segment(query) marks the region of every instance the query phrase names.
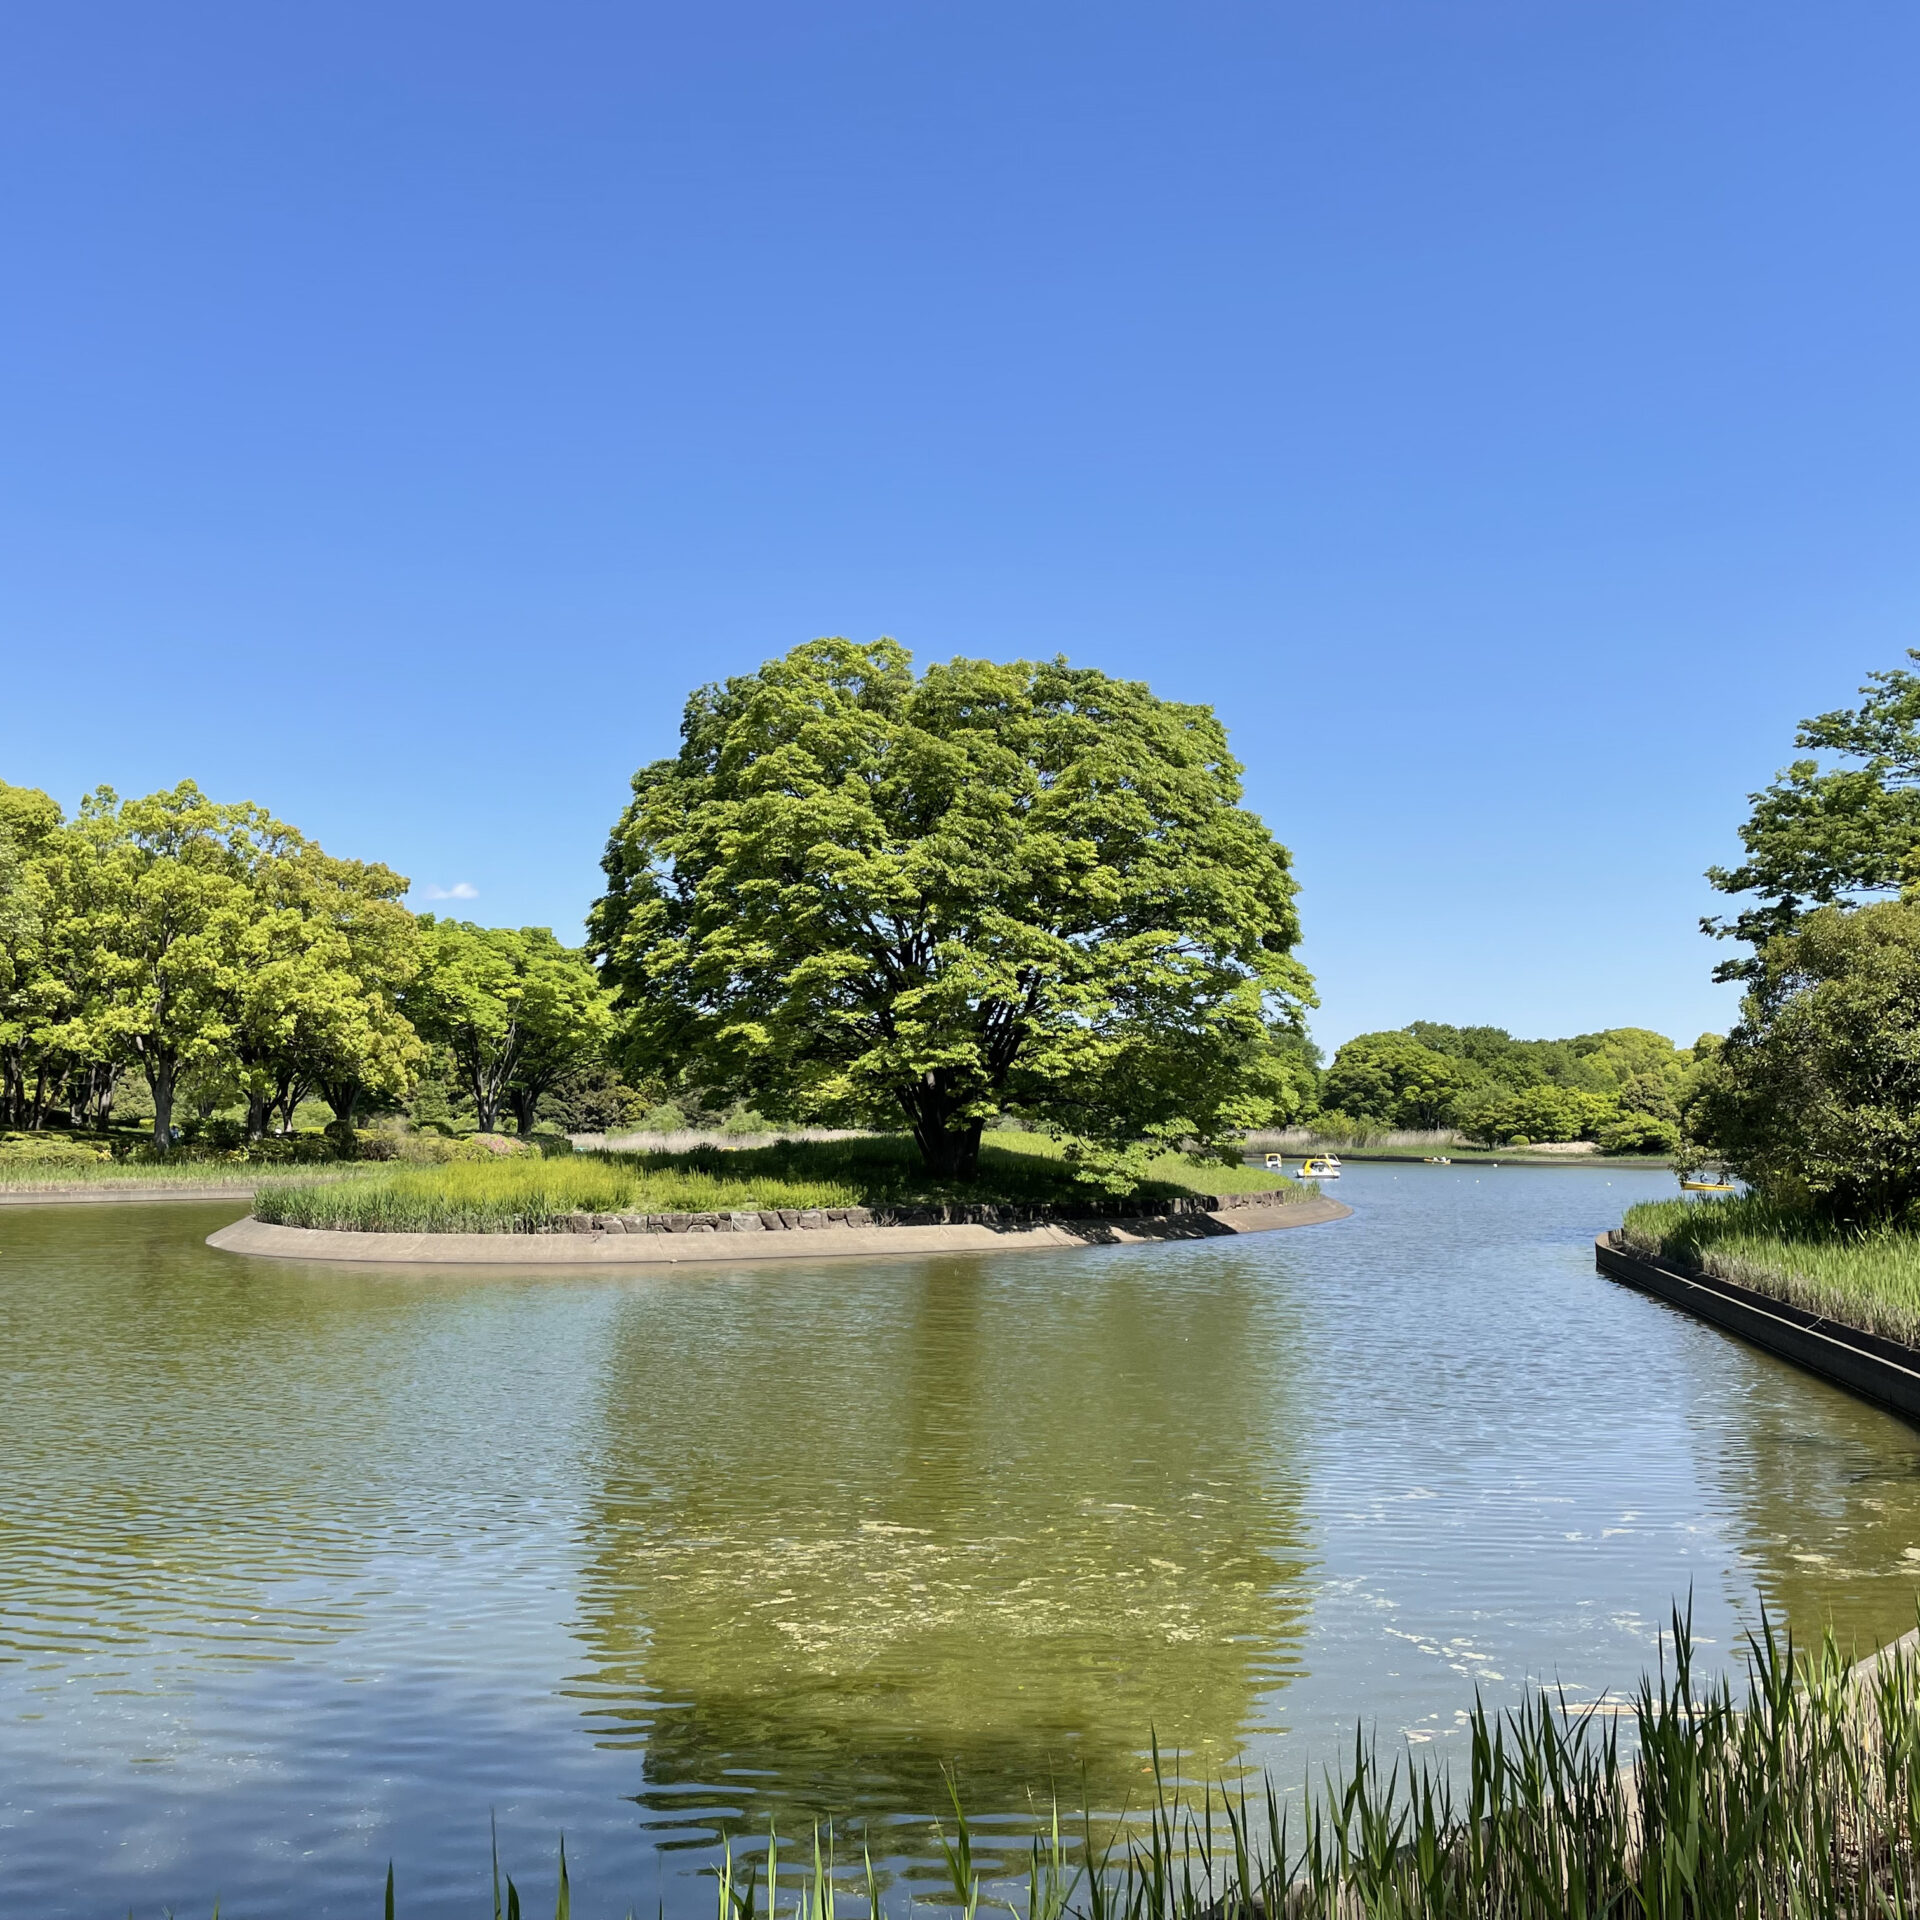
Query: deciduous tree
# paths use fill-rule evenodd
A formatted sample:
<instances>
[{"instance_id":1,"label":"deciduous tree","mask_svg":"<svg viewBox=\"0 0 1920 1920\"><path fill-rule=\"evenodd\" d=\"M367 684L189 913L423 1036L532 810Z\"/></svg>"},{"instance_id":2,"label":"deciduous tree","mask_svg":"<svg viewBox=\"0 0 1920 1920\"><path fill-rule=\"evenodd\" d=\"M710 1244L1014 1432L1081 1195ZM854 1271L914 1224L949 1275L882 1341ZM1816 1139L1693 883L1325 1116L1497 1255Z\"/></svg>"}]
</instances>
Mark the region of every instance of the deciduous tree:
<instances>
[{"instance_id":1,"label":"deciduous tree","mask_svg":"<svg viewBox=\"0 0 1920 1920\"><path fill-rule=\"evenodd\" d=\"M1782 1201L1804 1201L1840 1219L1864 1222L1913 1219L1920 1208L1920 905L1888 901L1849 912L1832 905L1813 911L1791 933L1774 936L1761 950L1741 1015L1722 1046L1704 1058L1686 1111L1691 1158L1716 1157L1757 1188Z\"/></svg>"},{"instance_id":2,"label":"deciduous tree","mask_svg":"<svg viewBox=\"0 0 1920 1920\"><path fill-rule=\"evenodd\" d=\"M609 998L582 952L565 947L547 928L490 929L463 922L439 921L430 915L419 918L422 970L405 997L406 1011L422 1034L446 1047L474 1101L480 1132L496 1132L502 1105L510 1107L523 1134L532 1132L540 1098L560 1076L590 1060L604 1047L611 1029Z\"/></svg>"},{"instance_id":3,"label":"deciduous tree","mask_svg":"<svg viewBox=\"0 0 1920 1920\"><path fill-rule=\"evenodd\" d=\"M1794 744L1838 757L1842 764L1825 766L1813 757L1794 761L1764 790L1751 796L1752 811L1740 834L1747 858L1734 868L1709 868L1709 881L1727 895L1753 895L1753 902L1730 918L1702 920L1706 932L1746 943L1753 952L1720 965L1716 978L1761 980L1767 971L1761 952L1771 938L1790 931L1817 906L1860 904L1920 879L1920 673L1902 666L1869 675L1860 707L1829 712L1802 722Z\"/></svg>"},{"instance_id":4,"label":"deciduous tree","mask_svg":"<svg viewBox=\"0 0 1920 1920\"><path fill-rule=\"evenodd\" d=\"M1312 999L1309 978L1292 954L1299 933L1287 853L1241 801L1240 769L1212 710L1158 699L1144 686L1055 662L950 661L919 676L898 644L819 640L689 699L679 756L643 768L607 851L608 890L591 915L592 942L619 991L635 1073L684 1067L778 1115L907 1124L933 1173L972 1178L984 1121L1008 1109L1068 1138L1087 1177L1125 1186L1144 1152L1181 1140L1215 1151L1296 1104L1298 1080L1265 1042L1266 1017L1287 1018Z\"/></svg>"}]
</instances>

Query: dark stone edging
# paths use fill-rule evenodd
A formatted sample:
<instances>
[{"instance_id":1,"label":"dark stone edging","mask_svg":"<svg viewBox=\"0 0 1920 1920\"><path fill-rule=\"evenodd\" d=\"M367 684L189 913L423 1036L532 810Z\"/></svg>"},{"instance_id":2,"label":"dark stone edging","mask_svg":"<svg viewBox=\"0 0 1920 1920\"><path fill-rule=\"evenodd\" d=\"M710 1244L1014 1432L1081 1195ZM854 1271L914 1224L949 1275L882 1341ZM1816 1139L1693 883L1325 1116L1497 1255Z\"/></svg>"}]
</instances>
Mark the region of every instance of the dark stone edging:
<instances>
[{"instance_id":1,"label":"dark stone edging","mask_svg":"<svg viewBox=\"0 0 1920 1920\"><path fill-rule=\"evenodd\" d=\"M1267 1209L1277 1204L1304 1204L1311 1196L1291 1199L1291 1188L1260 1192L1170 1198L1143 1209L1138 1203L1085 1201L1066 1205L944 1204L914 1207L778 1209L700 1213L570 1214L561 1225L535 1230L541 1234L749 1233L837 1228L872 1229L939 1226L986 1226L1002 1229L1074 1224L1102 1220L1175 1220L1253 1207Z\"/></svg>"},{"instance_id":2,"label":"dark stone edging","mask_svg":"<svg viewBox=\"0 0 1920 1920\"><path fill-rule=\"evenodd\" d=\"M1649 1293L1913 1421L1920 1424L1920 1350L1840 1323L1755 1290L1625 1248L1615 1232L1597 1236L1594 1251L1598 1271Z\"/></svg>"}]
</instances>

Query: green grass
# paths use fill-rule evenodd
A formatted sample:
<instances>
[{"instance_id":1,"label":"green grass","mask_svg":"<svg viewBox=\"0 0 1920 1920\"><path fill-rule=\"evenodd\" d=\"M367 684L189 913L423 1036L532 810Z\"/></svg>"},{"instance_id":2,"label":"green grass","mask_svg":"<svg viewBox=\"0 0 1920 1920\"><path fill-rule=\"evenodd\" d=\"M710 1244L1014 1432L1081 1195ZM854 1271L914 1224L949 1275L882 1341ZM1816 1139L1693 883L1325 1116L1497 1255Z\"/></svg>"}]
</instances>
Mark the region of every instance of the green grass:
<instances>
[{"instance_id":1,"label":"green grass","mask_svg":"<svg viewBox=\"0 0 1920 1920\"><path fill-rule=\"evenodd\" d=\"M750 1149L699 1148L685 1153L584 1153L547 1160L514 1159L426 1168L384 1166L345 1186L277 1182L262 1188L255 1201L258 1218L278 1224L359 1231L530 1232L557 1224L570 1213L644 1213L965 1203L1089 1205L1098 1198L1076 1180L1058 1145L1031 1134L1001 1133L983 1144L980 1181L970 1186L929 1180L910 1140L895 1135L830 1141L786 1141ZM1306 1197L1305 1189L1258 1169L1195 1163L1172 1153L1154 1162L1134 1198L1152 1200L1207 1193L1280 1191L1290 1198Z\"/></svg>"},{"instance_id":2,"label":"green grass","mask_svg":"<svg viewBox=\"0 0 1920 1920\"><path fill-rule=\"evenodd\" d=\"M1912 1345L1920 1345L1920 1234L1893 1229L1867 1231L1825 1225L1805 1215L1783 1211L1752 1195L1696 1201L1645 1202L1628 1210L1622 1233L1628 1246L1673 1258L1714 1276L1769 1294L1847 1325Z\"/></svg>"},{"instance_id":3,"label":"green grass","mask_svg":"<svg viewBox=\"0 0 1920 1920\"><path fill-rule=\"evenodd\" d=\"M929 1909L975 1919L987 1907L1030 1920L1853 1920L1911 1920L1920 1910L1920 1668L1905 1649L1855 1669L1831 1641L1806 1661L1766 1630L1752 1642L1743 1696L1724 1681L1696 1686L1688 1624L1677 1616L1657 1679L1644 1676L1623 1721L1541 1694L1503 1716L1474 1701L1464 1751L1449 1762L1412 1751L1385 1756L1357 1735L1350 1764L1328 1771L1295 1811L1272 1788L1181 1788L1154 1750L1150 1790L1131 1817L1040 1820L1020 1879L989 1882L981 1854L1002 1836L968 1822L962 1782L950 1783L950 1804L926 1812L919 1851L944 1863L946 1887L903 1897L876 1872L865 1828L827 1825L806 1836L729 1839L714 1864L717 1920L906 1920ZM405 1864L368 1889L368 1913L406 1914ZM492 1911L519 1920L524 1899L495 1856ZM553 1880L556 1920L572 1920L572 1895L563 1846ZM871 1836L887 1852L902 1852L897 1820ZM1036 1809L1051 1797L1036 1781Z\"/></svg>"},{"instance_id":4,"label":"green grass","mask_svg":"<svg viewBox=\"0 0 1920 1920\"><path fill-rule=\"evenodd\" d=\"M227 1157L197 1159L185 1154L165 1161L103 1161L53 1156L27 1157L0 1156L0 1193L49 1192L86 1188L165 1191L177 1188L230 1188L237 1194L247 1193L268 1177L285 1178L290 1170L283 1166L238 1163ZM318 1181L362 1178L374 1169L364 1166L321 1163L300 1170L300 1178Z\"/></svg>"}]
</instances>

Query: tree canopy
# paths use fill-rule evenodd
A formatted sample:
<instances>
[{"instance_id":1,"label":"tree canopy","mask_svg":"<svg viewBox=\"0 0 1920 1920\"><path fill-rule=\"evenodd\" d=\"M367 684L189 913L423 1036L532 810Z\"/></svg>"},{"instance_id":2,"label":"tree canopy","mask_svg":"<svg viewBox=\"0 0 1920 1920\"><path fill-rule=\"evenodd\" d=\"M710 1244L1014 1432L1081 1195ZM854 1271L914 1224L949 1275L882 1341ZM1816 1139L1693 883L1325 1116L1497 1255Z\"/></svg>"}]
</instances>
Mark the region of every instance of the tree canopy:
<instances>
[{"instance_id":1,"label":"tree canopy","mask_svg":"<svg viewBox=\"0 0 1920 1920\"><path fill-rule=\"evenodd\" d=\"M503 1103L513 1111L521 1133L532 1133L540 1100L561 1077L599 1055L612 1024L608 999L583 952L563 946L547 928L486 928L427 915L419 920L423 962L418 979L406 998L406 1010L422 1034L447 1048L474 1103L481 1132L495 1131Z\"/></svg>"},{"instance_id":2,"label":"tree canopy","mask_svg":"<svg viewBox=\"0 0 1920 1920\"><path fill-rule=\"evenodd\" d=\"M1905 666L1869 674L1860 706L1808 718L1796 731L1796 746L1838 756L1843 764L1827 767L1814 757L1795 760L1751 800L1752 811L1739 832L1747 858L1733 868L1709 868L1708 879L1724 894L1753 896L1752 902L1728 919L1705 919L1706 932L1746 943L1753 952L1720 965L1716 978L1760 980L1767 970L1762 951L1772 937L1791 931L1808 912L1826 905L1852 906L1899 890L1920 879L1920 675Z\"/></svg>"},{"instance_id":3,"label":"tree canopy","mask_svg":"<svg viewBox=\"0 0 1920 1920\"><path fill-rule=\"evenodd\" d=\"M407 879L383 864L337 858L256 804L216 802L191 782L125 802L105 786L88 796L70 821L45 793L0 783L0 1125L39 1127L57 1094L74 1120L106 1124L120 1076L136 1069L149 1086L155 1146L169 1145L184 1088L190 1109L244 1102L248 1138L292 1130L294 1109L311 1092L332 1106L339 1146L351 1151L357 1109L407 1098L427 1053L413 1017L441 1040L456 1026L451 1003L465 995L464 1033L493 1036L478 1074L488 1130L507 1106L529 1132L546 1088L595 1061L609 1026L606 998L585 958L544 930L447 929L406 909ZM448 959L481 951L497 978L471 960ZM417 978L430 957L435 978Z\"/></svg>"},{"instance_id":4,"label":"tree canopy","mask_svg":"<svg viewBox=\"0 0 1920 1920\"><path fill-rule=\"evenodd\" d=\"M1739 1021L1707 1063L1688 1111L1688 1132L1736 1173L1776 1200L1804 1203L1844 1220L1865 1223L1911 1218L1920 1207L1920 906L1885 901L1850 912L1833 905L1816 910L1761 948Z\"/></svg>"},{"instance_id":5,"label":"tree canopy","mask_svg":"<svg viewBox=\"0 0 1920 1920\"><path fill-rule=\"evenodd\" d=\"M649 1060L690 1063L774 1113L907 1124L931 1170L964 1178L974 1171L983 1121L1013 1111L1067 1138L1088 1177L1122 1181L1134 1157L1178 1140L1211 1150L1286 1112L1299 1081L1267 1035L1312 1001L1309 978L1292 954L1299 932L1288 854L1241 801L1240 771L1214 713L1068 663L955 660L916 676L905 648L827 638L690 698L677 757L641 768L606 853L607 890L590 915L592 943L619 992L629 1048Z\"/></svg>"},{"instance_id":6,"label":"tree canopy","mask_svg":"<svg viewBox=\"0 0 1920 1920\"><path fill-rule=\"evenodd\" d=\"M1320 1095L1325 1118L1412 1130L1455 1128L1486 1144L1592 1139L1611 1151L1661 1151L1673 1145L1678 1133L1679 1103L1695 1059L1695 1050L1676 1048L1666 1036L1641 1028L1610 1029L1561 1039L1521 1040L1497 1027L1415 1021L1403 1029L1360 1034L1341 1047L1322 1080Z\"/></svg>"}]
</instances>

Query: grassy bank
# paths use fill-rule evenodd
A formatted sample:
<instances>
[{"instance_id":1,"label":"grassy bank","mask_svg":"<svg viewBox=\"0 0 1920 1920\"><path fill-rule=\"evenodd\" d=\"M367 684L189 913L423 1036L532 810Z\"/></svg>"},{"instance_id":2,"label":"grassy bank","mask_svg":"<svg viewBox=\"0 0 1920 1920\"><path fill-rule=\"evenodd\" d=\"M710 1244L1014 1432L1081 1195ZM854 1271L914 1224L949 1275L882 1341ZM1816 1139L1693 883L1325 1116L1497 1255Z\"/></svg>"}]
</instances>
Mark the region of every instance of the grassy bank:
<instances>
[{"instance_id":1,"label":"grassy bank","mask_svg":"<svg viewBox=\"0 0 1920 1920\"><path fill-rule=\"evenodd\" d=\"M1905 1651L1853 1670L1831 1643L1805 1663L1767 1633L1753 1644L1747 1686L1695 1685L1685 1624L1679 1621L1658 1678L1643 1678L1624 1725L1614 1712L1586 1714L1546 1695L1503 1717L1476 1702L1451 1770L1415 1751L1385 1756L1357 1737L1348 1769L1330 1772L1295 1812L1273 1791L1182 1791L1156 1759L1143 1805L1130 1820L1056 1819L1033 1842L1025 1875L1004 1883L983 1875L960 1783L922 1831L945 1865L946 1889L909 1899L876 1873L861 1827L815 1829L810 1842L766 1834L728 1845L715 1871L720 1920L904 1920L928 1907L973 1918L988 1906L1031 1920L1667 1920L1903 1920L1920 1910L1920 1671ZM369 1892L368 1912L407 1913L405 1863ZM517 1920L524 1899L493 1863L493 1911ZM557 1916L574 1909L563 1848L555 1868ZM890 1823L871 1838L884 1851L897 1850L899 1827ZM481 1912L489 1897L483 1859L473 1889Z\"/></svg>"},{"instance_id":2,"label":"grassy bank","mask_svg":"<svg viewBox=\"0 0 1920 1920\"><path fill-rule=\"evenodd\" d=\"M1750 1195L1696 1202L1680 1200L1643 1203L1628 1210L1622 1230L1628 1246L1667 1257L1861 1329L1920 1347L1920 1233L1888 1229L1870 1232L1824 1225L1803 1215L1786 1212Z\"/></svg>"},{"instance_id":3,"label":"grassy bank","mask_svg":"<svg viewBox=\"0 0 1920 1920\"><path fill-rule=\"evenodd\" d=\"M704 1148L685 1153L586 1153L550 1160L516 1159L430 1168L379 1168L349 1184L273 1183L259 1191L256 1216L278 1224L361 1231L528 1232L556 1224L572 1213L715 1212L781 1208L878 1207L978 1202L1009 1205L1088 1204L1089 1190L1077 1183L1058 1146L1032 1134L992 1134L982 1147L980 1180L970 1187L928 1179L910 1140L895 1136L781 1142L753 1149ZM1155 1162L1133 1198L1148 1201L1203 1193L1274 1191L1277 1177L1257 1168L1204 1165L1170 1154ZM1288 1197L1304 1197L1306 1190L1286 1182Z\"/></svg>"}]
</instances>

